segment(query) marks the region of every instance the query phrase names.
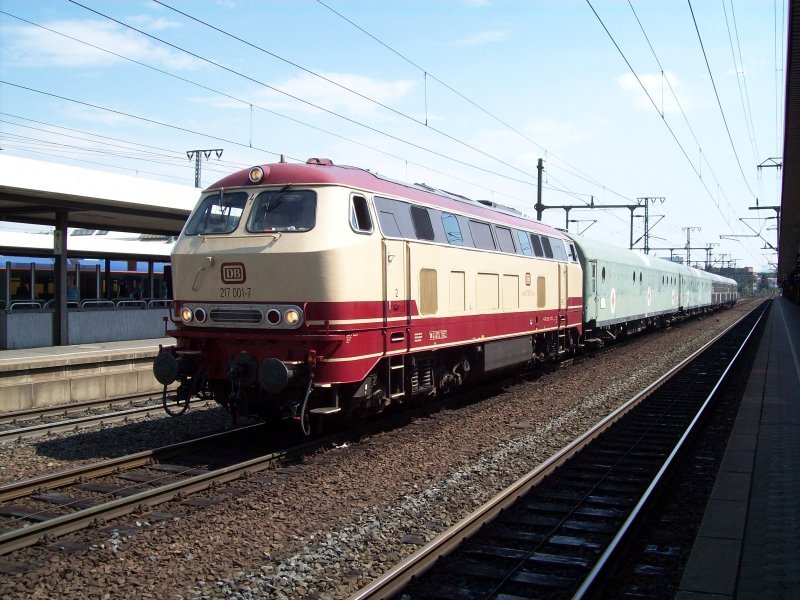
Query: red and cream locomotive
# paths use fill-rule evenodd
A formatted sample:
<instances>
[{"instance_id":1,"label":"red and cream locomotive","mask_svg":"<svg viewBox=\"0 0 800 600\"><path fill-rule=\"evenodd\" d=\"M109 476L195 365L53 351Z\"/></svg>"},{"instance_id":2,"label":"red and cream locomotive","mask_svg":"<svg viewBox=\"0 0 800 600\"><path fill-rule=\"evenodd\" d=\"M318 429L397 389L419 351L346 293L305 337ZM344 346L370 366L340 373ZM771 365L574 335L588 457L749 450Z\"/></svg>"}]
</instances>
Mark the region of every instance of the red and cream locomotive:
<instances>
[{"instance_id":1,"label":"red and cream locomotive","mask_svg":"<svg viewBox=\"0 0 800 600\"><path fill-rule=\"evenodd\" d=\"M244 412L297 419L308 433L309 419L336 414L348 420L410 398L447 392L482 374L552 358L576 348L582 332L582 272L574 242L559 231L526 218L520 212L423 186L395 182L361 169L333 165L328 159L311 159L305 164L269 164L232 174L204 191L173 250L174 346L163 348L153 365L156 377L165 387L165 405L185 406L191 396L209 393L237 417ZM177 390L167 398L167 386L178 381Z\"/></svg>"}]
</instances>

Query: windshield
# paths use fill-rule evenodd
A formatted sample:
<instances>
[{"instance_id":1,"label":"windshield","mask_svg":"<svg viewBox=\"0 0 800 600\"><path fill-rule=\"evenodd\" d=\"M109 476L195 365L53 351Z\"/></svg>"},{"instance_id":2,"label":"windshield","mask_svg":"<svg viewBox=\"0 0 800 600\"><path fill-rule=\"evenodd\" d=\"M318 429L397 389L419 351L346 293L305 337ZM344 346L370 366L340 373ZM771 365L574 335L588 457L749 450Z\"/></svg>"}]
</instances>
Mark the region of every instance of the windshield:
<instances>
[{"instance_id":1,"label":"windshield","mask_svg":"<svg viewBox=\"0 0 800 600\"><path fill-rule=\"evenodd\" d=\"M247 192L229 192L225 193L214 193L202 199L190 218L186 228L186 235L207 234L225 234L233 232L238 226L248 196Z\"/></svg>"},{"instance_id":2,"label":"windshield","mask_svg":"<svg viewBox=\"0 0 800 600\"><path fill-rule=\"evenodd\" d=\"M316 215L316 193L310 190L285 190L263 192L257 196L252 208L247 226L249 232L293 231L308 231L314 227Z\"/></svg>"}]
</instances>

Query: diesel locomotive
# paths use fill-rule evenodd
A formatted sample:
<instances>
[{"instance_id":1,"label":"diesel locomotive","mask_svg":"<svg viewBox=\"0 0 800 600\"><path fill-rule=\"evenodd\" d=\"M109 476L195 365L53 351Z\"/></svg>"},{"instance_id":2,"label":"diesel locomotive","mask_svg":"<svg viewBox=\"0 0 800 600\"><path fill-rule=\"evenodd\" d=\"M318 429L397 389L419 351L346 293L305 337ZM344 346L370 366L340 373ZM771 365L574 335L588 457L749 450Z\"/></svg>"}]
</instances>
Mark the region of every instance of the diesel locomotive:
<instances>
[{"instance_id":1,"label":"diesel locomotive","mask_svg":"<svg viewBox=\"0 0 800 600\"><path fill-rule=\"evenodd\" d=\"M558 358L588 344L598 345L641 328L666 325L679 318L732 304L737 297L735 280L570 235L530 219L513 209L417 184L397 182L358 168L334 165L330 160L311 158L304 164L277 163L257 166L227 176L204 191L174 247L172 258L174 346L162 348L154 363L154 375L164 387L164 403L170 414L184 410L193 395L212 396L237 418L243 414L293 419L309 434L313 421L337 417L348 422L409 399L449 392L489 373Z\"/></svg>"}]
</instances>

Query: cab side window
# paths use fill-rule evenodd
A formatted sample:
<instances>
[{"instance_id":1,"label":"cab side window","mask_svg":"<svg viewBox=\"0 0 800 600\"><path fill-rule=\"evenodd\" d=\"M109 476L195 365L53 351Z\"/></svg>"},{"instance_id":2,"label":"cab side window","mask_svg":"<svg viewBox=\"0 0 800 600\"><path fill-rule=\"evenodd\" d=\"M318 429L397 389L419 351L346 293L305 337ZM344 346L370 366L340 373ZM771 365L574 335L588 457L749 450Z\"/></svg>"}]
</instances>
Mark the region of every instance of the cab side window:
<instances>
[{"instance_id":1,"label":"cab side window","mask_svg":"<svg viewBox=\"0 0 800 600\"><path fill-rule=\"evenodd\" d=\"M355 195L351 197L350 210L350 221L351 227L355 232L368 234L372 232L373 228L371 217L369 211L367 200L362 196Z\"/></svg>"}]
</instances>

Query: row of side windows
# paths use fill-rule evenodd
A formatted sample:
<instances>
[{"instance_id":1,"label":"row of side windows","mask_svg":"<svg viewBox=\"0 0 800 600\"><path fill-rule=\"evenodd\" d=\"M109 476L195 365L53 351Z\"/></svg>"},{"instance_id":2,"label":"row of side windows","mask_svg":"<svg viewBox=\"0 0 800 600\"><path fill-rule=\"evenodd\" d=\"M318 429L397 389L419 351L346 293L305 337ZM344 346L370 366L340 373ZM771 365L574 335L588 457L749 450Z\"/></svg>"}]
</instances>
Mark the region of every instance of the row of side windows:
<instances>
[{"instance_id":1,"label":"row of side windows","mask_svg":"<svg viewBox=\"0 0 800 600\"><path fill-rule=\"evenodd\" d=\"M445 244L489 250L499 250L503 252L578 263L577 253L573 244L556 238L500 226L434 209L411 205L401 201L375 196L374 199L380 224L384 234L389 237L430 241Z\"/></svg>"}]
</instances>

